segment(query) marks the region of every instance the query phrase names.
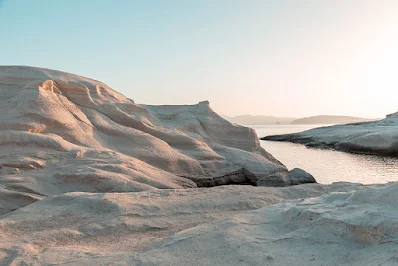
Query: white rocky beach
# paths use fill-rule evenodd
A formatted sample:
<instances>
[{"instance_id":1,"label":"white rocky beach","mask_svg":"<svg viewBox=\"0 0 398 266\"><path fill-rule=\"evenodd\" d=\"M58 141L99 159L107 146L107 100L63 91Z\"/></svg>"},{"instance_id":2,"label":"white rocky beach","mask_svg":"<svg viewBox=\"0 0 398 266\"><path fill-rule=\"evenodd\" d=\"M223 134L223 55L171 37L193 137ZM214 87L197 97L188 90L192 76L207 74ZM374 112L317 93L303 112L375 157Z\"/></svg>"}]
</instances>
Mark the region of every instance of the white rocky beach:
<instances>
[{"instance_id":1,"label":"white rocky beach","mask_svg":"<svg viewBox=\"0 0 398 266\"><path fill-rule=\"evenodd\" d=\"M303 144L310 147L327 148L354 153L370 154L388 156L396 156L398 153L398 113L388 115L385 119L369 122L363 122L340 125L336 125L316 128L302 132L290 134L263 136L261 139L265 140L280 141L286 141Z\"/></svg>"},{"instance_id":2,"label":"white rocky beach","mask_svg":"<svg viewBox=\"0 0 398 266\"><path fill-rule=\"evenodd\" d=\"M262 148L255 130L228 122L215 113L206 101L195 105L171 106L160 106L137 104L100 81L58 71L31 67L1 66L0 71L0 146L0 215L0 265L396 265L398 261L398 232L397 184L367 185L340 182L329 185L317 184L311 175L300 169L288 170L283 164ZM335 127L309 131L302 138L324 144L341 143L361 143L360 150L391 150L394 145L394 117L379 122ZM319 137L311 136L314 131Z\"/></svg>"},{"instance_id":3,"label":"white rocky beach","mask_svg":"<svg viewBox=\"0 0 398 266\"><path fill-rule=\"evenodd\" d=\"M260 0L142 1L120 0L0 0L0 266L365 266L398 266L398 109L396 104L398 81L398 0L392 0L310 0L300 1Z\"/></svg>"}]
</instances>

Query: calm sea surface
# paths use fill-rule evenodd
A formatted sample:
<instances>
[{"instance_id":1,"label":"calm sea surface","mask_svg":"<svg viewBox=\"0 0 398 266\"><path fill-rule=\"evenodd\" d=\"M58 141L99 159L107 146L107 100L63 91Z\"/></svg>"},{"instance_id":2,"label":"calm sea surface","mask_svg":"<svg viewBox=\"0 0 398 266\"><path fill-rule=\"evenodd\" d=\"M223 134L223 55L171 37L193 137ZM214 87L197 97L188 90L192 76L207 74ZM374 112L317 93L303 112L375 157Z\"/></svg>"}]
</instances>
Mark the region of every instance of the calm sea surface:
<instances>
[{"instance_id":1,"label":"calm sea surface","mask_svg":"<svg viewBox=\"0 0 398 266\"><path fill-rule=\"evenodd\" d=\"M260 140L262 147L264 148L284 164L290 169L297 167L305 170L313 175L319 183L329 184L338 181L357 182L365 184L380 183L384 183L392 181L398 181L398 158L385 157L366 155L358 155L330 150L307 148L303 145L284 142L265 141ZM291 133L307 130L316 127L320 125L258 125L252 126L248 125L256 130L259 138L268 135Z\"/></svg>"}]
</instances>

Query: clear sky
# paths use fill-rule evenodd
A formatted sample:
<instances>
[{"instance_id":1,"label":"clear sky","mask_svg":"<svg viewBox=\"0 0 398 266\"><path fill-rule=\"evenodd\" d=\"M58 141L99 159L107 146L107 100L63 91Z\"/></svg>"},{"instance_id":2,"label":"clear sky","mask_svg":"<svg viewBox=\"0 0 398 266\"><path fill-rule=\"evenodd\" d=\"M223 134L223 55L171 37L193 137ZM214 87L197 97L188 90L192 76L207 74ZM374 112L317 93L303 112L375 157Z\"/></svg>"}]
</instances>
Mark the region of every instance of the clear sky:
<instances>
[{"instance_id":1,"label":"clear sky","mask_svg":"<svg viewBox=\"0 0 398 266\"><path fill-rule=\"evenodd\" d=\"M214 110L227 115L248 114L284 116L306 116L320 114L336 114L369 117L382 117L388 113L398 111L398 0L171 0L167 1L141 0L0 0L0 65L27 65L56 69L91 77L102 81L139 103L158 104L189 104L208 99Z\"/></svg>"}]
</instances>

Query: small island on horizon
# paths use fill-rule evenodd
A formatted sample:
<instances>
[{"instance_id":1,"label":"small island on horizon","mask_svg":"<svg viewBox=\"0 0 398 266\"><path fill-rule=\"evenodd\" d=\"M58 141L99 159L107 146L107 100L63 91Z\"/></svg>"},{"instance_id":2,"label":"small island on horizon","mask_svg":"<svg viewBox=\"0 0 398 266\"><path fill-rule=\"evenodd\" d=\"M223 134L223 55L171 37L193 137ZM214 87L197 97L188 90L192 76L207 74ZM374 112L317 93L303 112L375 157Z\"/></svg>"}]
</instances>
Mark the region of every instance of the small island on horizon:
<instances>
[{"instance_id":1,"label":"small island on horizon","mask_svg":"<svg viewBox=\"0 0 398 266\"><path fill-rule=\"evenodd\" d=\"M320 124L318 125L335 124L344 124L362 122L375 121L381 118L366 118L349 116L339 115L319 115L307 117L298 118L290 117L281 117L262 115L242 115L232 116L222 115L223 118L233 123L245 125L311 125Z\"/></svg>"}]
</instances>

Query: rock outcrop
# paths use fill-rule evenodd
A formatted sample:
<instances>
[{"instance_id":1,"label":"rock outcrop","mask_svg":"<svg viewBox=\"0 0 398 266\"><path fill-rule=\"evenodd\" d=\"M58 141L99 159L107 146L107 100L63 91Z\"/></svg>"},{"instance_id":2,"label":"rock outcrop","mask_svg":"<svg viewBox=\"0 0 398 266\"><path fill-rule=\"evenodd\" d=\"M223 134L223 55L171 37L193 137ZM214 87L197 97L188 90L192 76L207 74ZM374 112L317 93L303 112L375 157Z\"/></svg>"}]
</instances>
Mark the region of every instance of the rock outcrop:
<instances>
[{"instance_id":1,"label":"rock outcrop","mask_svg":"<svg viewBox=\"0 0 398 266\"><path fill-rule=\"evenodd\" d=\"M285 166L260 147L258 138L252 129L231 124L214 113L207 102L183 106L154 106L137 104L100 82L70 74L50 70L25 67L0 67L0 199L0 265L298 265L394 265L398 263L397 253L398 211L396 207L398 183L367 186L349 183L292 185L315 181L311 175L299 169L287 170ZM377 125L388 126L386 121L395 121L393 116ZM221 186L228 184L248 184L253 186ZM261 185L288 187L265 187Z\"/></svg>"},{"instance_id":2,"label":"rock outcrop","mask_svg":"<svg viewBox=\"0 0 398 266\"><path fill-rule=\"evenodd\" d=\"M311 265L315 266L324 265L398 265L397 249L398 239L398 210L396 206L398 185L396 183L386 185L361 188L348 192L330 193L317 197L283 202L199 226L172 235L160 244L154 246L149 250L135 256L125 257L119 256L119 260L135 264L141 263L149 265L154 265L160 262L167 265L189 265L193 262L198 265ZM100 261L97 259L88 259L87 262Z\"/></svg>"},{"instance_id":3,"label":"rock outcrop","mask_svg":"<svg viewBox=\"0 0 398 266\"><path fill-rule=\"evenodd\" d=\"M188 265L263 265L268 261L263 258L271 254L277 265L290 265L280 263L303 248L299 245L306 242L292 242L289 248L284 246L277 252L276 247L268 249L273 239L266 234L274 234L274 239L278 245L290 245L285 239L298 238L303 239L305 230L315 223L315 214L305 215L303 206L311 206L310 201L306 202L302 198L314 197L333 192L343 193L361 188L361 186L349 184L336 184L328 186L317 184L280 188L241 186L226 186L177 190L158 190L122 193L97 193L75 192L49 197L12 212L0 218L0 265ZM283 230L288 221L280 217L274 218L278 213L279 208L279 215L287 215L293 219L301 217ZM272 208L272 212L262 208L286 200L295 200ZM300 236L296 231L301 221L304 228ZM320 205L318 211L322 210L322 198L313 202ZM295 260L296 263L302 264L313 257L310 256L304 260ZM326 236L320 236L321 243L326 245ZM295 212L287 211L289 207L294 211L294 206L300 208ZM317 204L310 210L315 213Z\"/></svg>"},{"instance_id":4,"label":"rock outcrop","mask_svg":"<svg viewBox=\"0 0 398 266\"><path fill-rule=\"evenodd\" d=\"M273 174L264 178L262 178L257 181L257 185L262 186L281 187L289 185L296 185L308 183L316 183L315 179L312 175L307 172L303 170L298 168L294 168L288 172L281 172Z\"/></svg>"},{"instance_id":5,"label":"rock outcrop","mask_svg":"<svg viewBox=\"0 0 398 266\"><path fill-rule=\"evenodd\" d=\"M309 147L330 148L341 151L378 155L398 156L398 118L395 114L390 116L382 120L371 122L355 123L343 125L339 125L317 128L302 132L290 134L266 136L260 139L266 140L279 141L286 141L304 144Z\"/></svg>"},{"instance_id":6,"label":"rock outcrop","mask_svg":"<svg viewBox=\"0 0 398 266\"><path fill-rule=\"evenodd\" d=\"M250 175L250 184L256 184L257 180L278 172L287 172L287 168L263 149L254 130L246 127L234 125L218 116L210 107L208 101L193 105L171 106L157 106L138 104L112 89L104 83L83 77L58 71L30 67L2 66L0 70L0 163L0 197L5 199L0 204L0 214L3 214L47 196L56 195L69 192L130 192L159 189L205 186L247 183L247 177L232 178L234 173L244 168Z\"/></svg>"},{"instance_id":7,"label":"rock outcrop","mask_svg":"<svg viewBox=\"0 0 398 266\"><path fill-rule=\"evenodd\" d=\"M367 186L345 183L336 183L331 185L310 184L280 188L241 186L228 186L179 190L161 190L130 193L91 193L75 192L47 198L15 211L0 219L0 265L7 265L225 265L395 265L398 261L397 252L398 234L397 183Z\"/></svg>"}]
</instances>

